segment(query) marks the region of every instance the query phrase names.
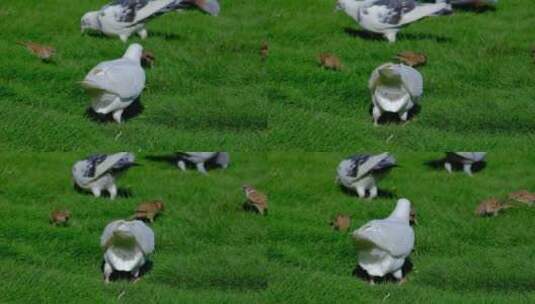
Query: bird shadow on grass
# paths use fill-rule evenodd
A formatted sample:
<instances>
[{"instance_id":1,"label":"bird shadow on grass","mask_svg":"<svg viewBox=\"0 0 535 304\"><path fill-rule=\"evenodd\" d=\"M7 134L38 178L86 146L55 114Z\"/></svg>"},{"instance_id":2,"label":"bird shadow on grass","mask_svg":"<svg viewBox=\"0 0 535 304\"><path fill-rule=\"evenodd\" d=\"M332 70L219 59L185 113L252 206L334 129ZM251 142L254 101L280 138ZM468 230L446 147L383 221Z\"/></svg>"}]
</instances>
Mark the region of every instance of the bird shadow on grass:
<instances>
[{"instance_id":1,"label":"bird shadow on grass","mask_svg":"<svg viewBox=\"0 0 535 304\"><path fill-rule=\"evenodd\" d=\"M451 38L432 34L426 33L405 33L401 32L396 36L400 39L413 40L433 40L439 43L449 43L453 41ZM358 37L366 40L381 41L387 41L382 34L376 33L371 32L363 30L357 30L349 27L345 27L344 32L350 36L354 37Z\"/></svg>"},{"instance_id":2,"label":"bird shadow on grass","mask_svg":"<svg viewBox=\"0 0 535 304\"><path fill-rule=\"evenodd\" d=\"M151 161L167 163L172 166L178 169L177 163L180 159L184 161L187 169L196 170L196 166L193 162L183 159L177 154L169 154L165 155L148 155L144 158ZM204 163L205 169L209 171L222 168L216 162L215 158L208 160Z\"/></svg>"},{"instance_id":3,"label":"bird shadow on grass","mask_svg":"<svg viewBox=\"0 0 535 304\"><path fill-rule=\"evenodd\" d=\"M165 40L182 40L183 38L183 37L174 33L169 33L156 31L152 31L148 34L152 36L161 38Z\"/></svg>"},{"instance_id":4,"label":"bird shadow on grass","mask_svg":"<svg viewBox=\"0 0 535 304\"><path fill-rule=\"evenodd\" d=\"M409 111L408 113L408 117L407 121L402 121L397 113L387 112L383 112L378 122L380 124L387 124L392 123L403 124L409 122L414 116L418 115L421 111L421 107L419 104L415 104ZM369 114L372 115L373 109L373 104L370 104L369 109Z\"/></svg>"},{"instance_id":5,"label":"bird shadow on grass","mask_svg":"<svg viewBox=\"0 0 535 304\"><path fill-rule=\"evenodd\" d=\"M144 110L144 107L141 102L139 97L132 104L125 109L122 115L122 121L125 122L142 114ZM91 106L86 109L85 116L89 118L90 120L101 123L106 123L115 122L112 115L113 113L104 114L96 113Z\"/></svg>"},{"instance_id":6,"label":"bird shadow on grass","mask_svg":"<svg viewBox=\"0 0 535 304\"><path fill-rule=\"evenodd\" d=\"M371 279L373 279L375 283L381 284L386 283L397 283L400 281L391 274L387 274L387 275L383 277L379 277L371 276L361 266L357 264L352 274L357 278L367 282L370 282ZM413 269L413 265L410 259L408 257L402 267L402 271L404 279Z\"/></svg>"},{"instance_id":7,"label":"bird shadow on grass","mask_svg":"<svg viewBox=\"0 0 535 304\"><path fill-rule=\"evenodd\" d=\"M384 189L378 189L378 198L387 198L391 199L394 198L398 198L397 194L391 191ZM357 193L356 192L349 189L348 189L342 185L339 185L341 191L346 195L353 197L359 198ZM366 199L370 194L368 190L366 190Z\"/></svg>"},{"instance_id":8,"label":"bird shadow on grass","mask_svg":"<svg viewBox=\"0 0 535 304\"><path fill-rule=\"evenodd\" d=\"M133 197L133 192L131 189L127 188L118 188L117 197L124 198L128 198ZM93 196L92 192L84 189L79 186L76 184L74 184L74 190L79 193L84 195ZM109 192L105 190L103 190L101 196L102 197L104 197L109 198L110 196Z\"/></svg>"},{"instance_id":9,"label":"bird shadow on grass","mask_svg":"<svg viewBox=\"0 0 535 304\"><path fill-rule=\"evenodd\" d=\"M478 14L490 12L496 12L496 7L488 5L484 6L454 6L454 10L458 10L460 11L476 13Z\"/></svg>"},{"instance_id":10,"label":"bird shadow on grass","mask_svg":"<svg viewBox=\"0 0 535 304\"><path fill-rule=\"evenodd\" d=\"M137 278L134 278L131 272L126 272L114 270L110 277L110 281L125 280L133 281ZM139 277L140 278L141 278L147 273L152 270L153 266L153 265L152 261L148 260L147 260L144 265L140 268ZM102 261L101 266L101 270L103 273L105 262L106 261Z\"/></svg>"},{"instance_id":11,"label":"bird shadow on grass","mask_svg":"<svg viewBox=\"0 0 535 304\"><path fill-rule=\"evenodd\" d=\"M433 170L445 170L444 163L445 165L446 159L447 158L443 158L435 160L431 160L424 162L424 165ZM476 173L481 171L487 166L486 162L482 161L483 162L477 162L473 164L472 165L471 169L473 173ZM453 162L451 163L452 167L452 171L463 171L463 166L461 163Z\"/></svg>"}]
</instances>

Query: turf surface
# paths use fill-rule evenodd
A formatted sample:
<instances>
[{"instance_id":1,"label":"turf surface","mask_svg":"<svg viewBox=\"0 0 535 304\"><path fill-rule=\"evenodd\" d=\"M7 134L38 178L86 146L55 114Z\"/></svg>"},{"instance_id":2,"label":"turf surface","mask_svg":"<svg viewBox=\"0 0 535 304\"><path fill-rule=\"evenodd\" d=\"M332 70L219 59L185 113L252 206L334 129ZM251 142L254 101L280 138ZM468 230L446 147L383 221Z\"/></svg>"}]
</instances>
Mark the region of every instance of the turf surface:
<instances>
[{"instance_id":1,"label":"turf surface","mask_svg":"<svg viewBox=\"0 0 535 304\"><path fill-rule=\"evenodd\" d=\"M194 171L184 173L167 164L149 161L138 155L142 166L131 169L117 184L130 192L130 197L122 197L113 202L73 191L70 179L70 166L80 156L73 153L1 153L0 206L3 216L0 226L1 303L53 303L57 302L88 303L351 303L359 302L410 303L530 303L535 300L535 277L532 224L535 208L523 207L508 210L496 218L476 218L473 213L478 201L492 196L503 197L510 191L533 187L532 168L535 164L535 157L527 153L489 153L487 166L472 178L460 173L449 175L443 171L426 167L423 162L442 156L438 153L396 153L400 166L380 183L380 189L393 195L372 201L360 200L341 191L334 183L334 168L346 154L336 153L232 153L233 162L230 169L211 171L207 178ZM383 284L372 287L351 275L356 263L356 254L349 233L334 232L327 223L337 213L351 214L353 230L372 219L385 217L390 213L397 197L408 197L416 207L419 224L415 227L416 247L411 257L414 267L406 285ZM104 226L113 219L128 217L141 200L162 199L166 202L166 211L152 226L156 233L156 250L152 258L152 267L136 285L121 279L107 286L102 282L101 264L102 254L98 241ZM244 212L240 207L243 200L239 187L244 182L252 183L269 194L271 204L267 218ZM69 208L73 215L69 227L53 227L48 222L48 214L54 208Z\"/></svg>"},{"instance_id":2,"label":"turf surface","mask_svg":"<svg viewBox=\"0 0 535 304\"><path fill-rule=\"evenodd\" d=\"M358 146L370 149L398 148L417 151L436 151L461 147L471 149L503 149L513 147L525 150L535 143L534 65L529 50L534 41L530 0L504 1L497 10L482 13L458 11L453 16L430 18L403 29L396 44L390 45L382 39L363 38L356 23L342 12L334 13L334 1L232 1L223 3L221 16L213 18L197 12L173 13L158 18L148 25L150 38L141 43L156 55L156 67L147 71L147 87L142 96L143 111L123 125L97 123L84 115L90 100L78 83L94 65L121 56L126 47L119 39L95 35L81 36L79 30L79 18L84 12L97 8L107 1L66 2L58 0L30 1L4 0L0 10L0 26L3 30L0 45L0 86L2 146L10 150L37 151L120 149L153 151L220 147L229 150L297 150L318 151L351 150ZM372 70L405 49L427 53L429 63L422 68L425 90L420 112L404 127L395 122L375 128L371 122L370 103L367 81ZM26 52L16 41L34 41L55 46L58 54L53 64L44 64ZM341 58L345 68L340 72L325 71L318 66L316 56L322 52L332 52ZM258 52L263 41L270 45L269 58L263 63ZM134 37L129 42L140 42L140 38Z\"/></svg>"}]
</instances>

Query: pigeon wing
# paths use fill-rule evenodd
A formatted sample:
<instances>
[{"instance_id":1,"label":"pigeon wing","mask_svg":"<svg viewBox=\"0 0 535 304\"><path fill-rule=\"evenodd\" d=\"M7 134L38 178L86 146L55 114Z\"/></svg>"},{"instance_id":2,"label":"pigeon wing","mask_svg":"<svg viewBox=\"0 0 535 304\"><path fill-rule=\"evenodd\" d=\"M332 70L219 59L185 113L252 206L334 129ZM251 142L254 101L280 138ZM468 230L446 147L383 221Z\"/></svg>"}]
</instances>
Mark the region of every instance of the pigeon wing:
<instances>
[{"instance_id":1,"label":"pigeon wing","mask_svg":"<svg viewBox=\"0 0 535 304\"><path fill-rule=\"evenodd\" d=\"M413 3L413 6L407 6L399 22L400 26L409 24L418 20L438 13L443 10L448 9L449 4L444 2L445 3L425 4L417 4ZM403 0L399 0L400 2L404 2ZM411 1L414 2L414 0Z\"/></svg>"},{"instance_id":2,"label":"pigeon wing","mask_svg":"<svg viewBox=\"0 0 535 304\"><path fill-rule=\"evenodd\" d=\"M136 221L129 222L128 225L131 231L135 237L138 244L144 253L147 255L153 252L155 247L155 237L154 233L151 228L141 221L135 220Z\"/></svg>"},{"instance_id":3,"label":"pigeon wing","mask_svg":"<svg viewBox=\"0 0 535 304\"><path fill-rule=\"evenodd\" d=\"M95 177L101 176L113 170L119 170L125 167L127 167L133 164L135 160L135 156L132 153L123 152L109 155L102 161L95 166Z\"/></svg>"},{"instance_id":4,"label":"pigeon wing","mask_svg":"<svg viewBox=\"0 0 535 304\"><path fill-rule=\"evenodd\" d=\"M100 240L100 244L102 248L107 248L109 244L109 242L112 237L114 232L117 228L123 221L121 220L117 220L108 224L105 228L101 236Z\"/></svg>"},{"instance_id":5,"label":"pigeon wing","mask_svg":"<svg viewBox=\"0 0 535 304\"><path fill-rule=\"evenodd\" d=\"M122 58L117 60L102 62L90 71L82 83L82 86L89 90L102 90L117 95L123 99L129 99L134 98L140 95L145 85L145 74L142 68L131 60L126 58Z\"/></svg>"},{"instance_id":6,"label":"pigeon wing","mask_svg":"<svg viewBox=\"0 0 535 304\"><path fill-rule=\"evenodd\" d=\"M414 242L415 238L413 229L408 225L399 221L384 219L386 220L375 220L370 222L358 230L355 237L356 241L362 243L368 242L388 252L395 257L406 257L410 254L414 246Z\"/></svg>"},{"instance_id":7,"label":"pigeon wing","mask_svg":"<svg viewBox=\"0 0 535 304\"><path fill-rule=\"evenodd\" d=\"M423 78L420 72L413 68L405 65L399 65L399 68L403 85L412 97L420 97L423 93Z\"/></svg>"},{"instance_id":8,"label":"pigeon wing","mask_svg":"<svg viewBox=\"0 0 535 304\"><path fill-rule=\"evenodd\" d=\"M175 2L175 0L151 0L141 7L135 11L135 18L130 22L135 24L147 21L148 19L157 15L165 11L165 8ZM143 2L146 0L130 0L130 2Z\"/></svg>"}]
</instances>

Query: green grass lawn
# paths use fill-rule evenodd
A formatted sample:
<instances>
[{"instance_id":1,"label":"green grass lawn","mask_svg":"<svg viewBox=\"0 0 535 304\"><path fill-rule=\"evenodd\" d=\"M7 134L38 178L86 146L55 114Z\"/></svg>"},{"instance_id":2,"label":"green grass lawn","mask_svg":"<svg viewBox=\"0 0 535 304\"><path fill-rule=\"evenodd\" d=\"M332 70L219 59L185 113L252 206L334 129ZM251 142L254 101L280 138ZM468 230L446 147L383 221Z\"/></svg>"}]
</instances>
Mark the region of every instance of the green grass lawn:
<instances>
[{"instance_id":1,"label":"green grass lawn","mask_svg":"<svg viewBox=\"0 0 535 304\"><path fill-rule=\"evenodd\" d=\"M268 108L262 89L264 71L258 53L259 45L266 35L265 17L260 13L263 8L248 1L242 0L225 3L224 13L216 19L195 11L183 13L171 13L156 19L149 26L149 37L145 42L134 36L129 42L139 42L156 55L156 67L147 71L147 86L140 99L145 111L123 125L97 123L84 116L90 100L78 83L99 62L121 57L127 47L119 39L96 36L81 36L80 31L80 18L87 11L98 9L107 2L98 0L78 2L57 0L35 1L5 0L0 6L0 27L3 33L0 42L0 101L3 105L0 116L3 146L11 150L63 151L80 150L86 151L103 148L157 151L196 147L201 148L225 147L226 149L251 150L265 147L268 124L267 118ZM30 55L16 42L28 40L55 46L58 54L54 63L46 65Z\"/></svg>"},{"instance_id":2,"label":"green grass lawn","mask_svg":"<svg viewBox=\"0 0 535 304\"><path fill-rule=\"evenodd\" d=\"M370 40L353 35L359 26L342 12L334 13L334 1L305 0L301 1L223 1L221 15L215 19L199 12L173 13L158 18L148 25L149 38L141 43L157 56L156 67L147 71L147 87L142 96L143 112L123 125L97 123L84 116L90 100L78 83L93 66L102 61L119 58L127 47L116 38L80 35L79 18L87 11L98 8L106 2L98 0L78 2L54 0L3 0L0 9L0 87L2 148L23 151L87 151L105 148L150 151L219 147L230 150L296 150L319 151L352 150L357 146L369 149L398 148L417 151L436 151L458 147L478 149L526 149L534 144L535 112L535 67L530 56L530 46L535 43L531 0L502 1L497 11L479 13L458 11L454 16L427 19L402 30L397 43L392 45L383 40ZM422 68L425 89L421 112L405 126L394 123L375 128L371 122L370 103L367 81L372 70L405 49L428 54L428 65ZM53 64L44 64L30 55L16 42L29 40L56 46L58 55ZM342 59L345 68L340 72L327 71L318 67L316 56L321 52L332 52ZM264 40L270 45L270 55L266 62L260 61L259 48ZM129 42L140 42L134 36Z\"/></svg>"},{"instance_id":3,"label":"green grass lawn","mask_svg":"<svg viewBox=\"0 0 535 304\"><path fill-rule=\"evenodd\" d=\"M383 284L372 287L350 275L356 263L356 254L349 233L333 232L327 222L338 212L352 215L353 230L370 220L387 216L394 206L396 198L381 198L374 201L360 200L341 191L334 183L335 168L345 153L311 153L303 154L274 152L270 153L233 153L231 167L225 171L211 171L207 177L192 171L184 173L166 164L148 161L138 154L142 166L131 169L117 184L133 193L127 198L120 198L113 202L78 193L71 188L70 171L72 163L81 157L75 153L0 153L0 208L4 217L0 224L0 303L7 303L362 303L530 303L535 301L535 258L532 227L535 208L510 209L496 218L476 218L473 213L478 201L493 196L505 196L508 192L533 187L532 169L535 164L535 155L527 153L489 153L487 167L472 178L460 173L452 175L423 166L425 161L441 156L440 153L395 153L401 167L396 169L379 184L380 188L410 199L417 209L419 224L415 227L416 247L412 257L414 268L406 285ZM113 219L128 217L139 202L147 199L164 199L166 211L153 225L156 235L156 250L152 258L153 268L135 285L121 279L106 286L102 280L99 237L105 225ZM240 185L246 181L269 193L271 204L267 218L244 212L240 207L243 200ZM71 225L65 228L50 226L47 218L50 211L59 207L69 208L73 215Z\"/></svg>"}]
</instances>

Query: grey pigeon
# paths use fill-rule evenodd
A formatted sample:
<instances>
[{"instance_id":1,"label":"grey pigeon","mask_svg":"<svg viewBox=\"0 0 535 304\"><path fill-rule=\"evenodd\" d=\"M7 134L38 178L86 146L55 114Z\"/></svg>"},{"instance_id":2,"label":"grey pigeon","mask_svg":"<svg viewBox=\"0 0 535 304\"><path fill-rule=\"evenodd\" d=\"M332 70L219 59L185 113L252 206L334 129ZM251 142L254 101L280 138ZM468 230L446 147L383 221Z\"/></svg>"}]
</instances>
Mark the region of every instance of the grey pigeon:
<instances>
[{"instance_id":1,"label":"grey pigeon","mask_svg":"<svg viewBox=\"0 0 535 304\"><path fill-rule=\"evenodd\" d=\"M376 155L371 155L367 154L357 155L351 157L344 160L338 165L336 182L348 189L356 192L360 198L365 197L367 190L369 193L369 198L372 199L378 196L378 189L376 183L377 180L383 177L386 172L395 166L396 163L395 158L387 153L384 153Z\"/></svg>"},{"instance_id":2,"label":"grey pigeon","mask_svg":"<svg viewBox=\"0 0 535 304\"><path fill-rule=\"evenodd\" d=\"M415 236L414 231L409 222L410 218L411 202L406 199L399 199L394 210L387 218L379 220L372 220L352 233L358 252L358 260L359 266L363 268L371 278L370 284L374 283L373 277L383 277L386 275L391 274L402 283L404 279L402 268L406 260L412 252L415 242Z\"/></svg>"},{"instance_id":3,"label":"grey pigeon","mask_svg":"<svg viewBox=\"0 0 535 304\"><path fill-rule=\"evenodd\" d=\"M116 220L107 225L100 239L101 247L105 250L104 255L104 280L108 284L111 276L114 271L131 272L136 280L139 276L141 267L146 263L146 257L154 251L155 243L155 238L153 230L141 221L136 220L132 221Z\"/></svg>"},{"instance_id":4,"label":"grey pigeon","mask_svg":"<svg viewBox=\"0 0 535 304\"><path fill-rule=\"evenodd\" d=\"M423 4L419 3L414 0L366 0L362 1L356 0L338 0L337 5L337 10L343 10L366 30L372 32L382 34L388 41L392 43L396 41L396 36L400 29L423 18L428 17L449 7L448 3Z\"/></svg>"},{"instance_id":5,"label":"grey pigeon","mask_svg":"<svg viewBox=\"0 0 535 304\"><path fill-rule=\"evenodd\" d=\"M103 189L104 190L108 191L112 200L116 198L118 190L115 181L118 176L129 168L134 165L135 158L132 153L123 152L109 155L101 154L91 156L86 159L76 162L72 169L72 173L75 184L81 188L86 189L91 191L95 197L100 197Z\"/></svg>"},{"instance_id":6,"label":"grey pigeon","mask_svg":"<svg viewBox=\"0 0 535 304\"><path fill-rule=\"evenodd\" d=\"M103 114L113 113L113 117L116 122L121 123L124 110L134 102L141 94L144 88L146 79L145 72L141 66L142 46L138 44L131 44L123 57L115 60L102 62L92 69L86 76L81 85L85 88L92 99L92 108L96 113Z\"/></svg>"},{"instance_id":7,"label":"grey pigeon","mask_svg":"<svg viewBox=\"0 0 535 304\"><path fill-rule=\"evenodd\" d=\"M471 176L473 175L472 170L472 165L476 163L482 162L485 160L486 152L447 152L445 161L444 166L446 170L450 173L452 173L452 168L453 164L461 164L465 173Z\"/></svg>"},{"instance_id":8,"label":"grey pigeon","mask_svg":"<svg viewBox=\"0 0 535 304\"><path fill-rule=\"evenodd\" d=\"M192 6L196 6L212 15L218 15L220 8L217 0L116 0L96 11L88 12L81 18L81 27L82 33L89 29L101 32L109 36L117 36L125 43L131 35L137 33L143 40L149 35L144 24L152 18L173 10L181 10Z\"/></svg>"},{"instance_id":9,"label":"grey pigeon","mask_svg":"<svg viewBox=\"0 0 535 304\"><path fill-rule=\"evenodd\" d=\"M183 171L185 172L187 163L191 163L195 165L197 169L200 173L207 174L205 166L206 162L212 162L216 165L226 169L230 162L230 157L229 153L225 152L177 152L178 157L177 166Z\"/></svg>"},{"instance_id":10,"label":"grey pigeon","mask_svg":"<svg viewBox=\"0 0 535 304\"><path fill-rule=\"evenodd\" d=\"M369 81L369 88L372 95L373 111L372 111L374 123L377 126L379 119L384 112L388 112L397 113L402 121L406 121L410 110L418 103L423 93L423 77L418 71L411 67L401 64L386 63L374 70Z\"/></svg>"}]
</instances>

